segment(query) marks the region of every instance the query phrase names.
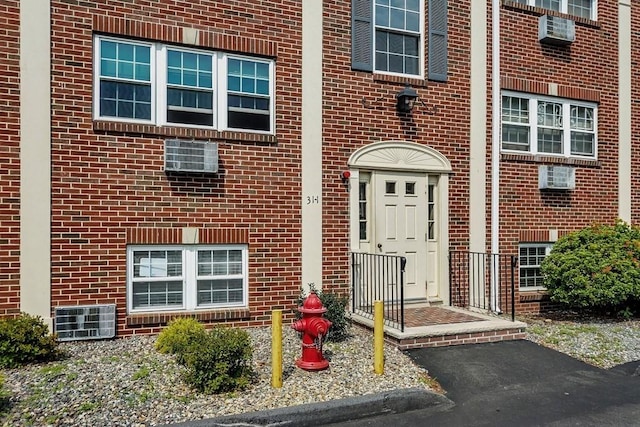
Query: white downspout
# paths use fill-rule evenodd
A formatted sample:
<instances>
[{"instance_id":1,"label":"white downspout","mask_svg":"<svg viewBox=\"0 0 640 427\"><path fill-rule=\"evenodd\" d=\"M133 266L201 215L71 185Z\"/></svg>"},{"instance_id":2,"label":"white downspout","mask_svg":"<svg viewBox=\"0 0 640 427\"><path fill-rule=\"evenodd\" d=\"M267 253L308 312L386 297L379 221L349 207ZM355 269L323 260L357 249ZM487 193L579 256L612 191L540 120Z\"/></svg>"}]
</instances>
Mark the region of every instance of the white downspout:
<instances>
[{"instance_id":1,"label":"white downspout","mask_svg":"<svg viewBox=\"0 0 640 427\"><path fill-rule=\"evenodd\" d=\"M491 166L491 254L499 254L499 185L500 163L501 119L500 62L500 16L501 0L492 0L492 143ZM499 312L498 288L499 284L494 274L492 274L491 285L491 292L492 296L491 306L493 311Z\"/></svg>"}]
</instances>

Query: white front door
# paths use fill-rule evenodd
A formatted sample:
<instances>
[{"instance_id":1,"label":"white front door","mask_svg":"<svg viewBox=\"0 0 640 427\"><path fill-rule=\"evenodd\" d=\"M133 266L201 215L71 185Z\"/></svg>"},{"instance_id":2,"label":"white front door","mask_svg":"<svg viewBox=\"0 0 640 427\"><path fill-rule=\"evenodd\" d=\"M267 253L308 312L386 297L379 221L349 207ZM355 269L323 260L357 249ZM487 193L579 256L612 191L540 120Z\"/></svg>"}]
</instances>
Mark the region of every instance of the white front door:
<instances>
[{"instance_id":1,"label":"white front door","mask_svg":"<svg viewBox=\"0 0 640 427\"><path fill-rule=\"evenodd\" d=\"M437 227L435 213L435 188L432 188L428 176L423 173L380 171L373 173L372 179L374 188L374 234L371 242L375 253L403 256L407 258L405 280L405 300L427 300L428 281L432 281L436 287L437 241L434 233Z\"/></svg>"}]
</instances>

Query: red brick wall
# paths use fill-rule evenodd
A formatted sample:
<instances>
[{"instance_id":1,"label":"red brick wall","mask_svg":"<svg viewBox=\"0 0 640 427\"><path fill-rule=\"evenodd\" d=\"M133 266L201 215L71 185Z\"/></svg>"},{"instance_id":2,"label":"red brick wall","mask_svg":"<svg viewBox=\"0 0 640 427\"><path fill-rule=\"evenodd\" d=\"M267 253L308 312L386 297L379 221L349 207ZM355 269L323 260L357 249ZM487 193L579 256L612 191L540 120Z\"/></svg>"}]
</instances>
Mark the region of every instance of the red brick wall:
<instances>
[{"instance_id":1,"label":"red brick wall","mask_svg":"<svg viewBox=\"0 0 640 427\"><path fill-rule=\"evenodd\" d=\"M300 92L301 4L295 0L283 0L270 2L201 0L196 2L173 0L138 2L111 0L93 2L52 0L52 306L103 303L117 303L119 334L155 332L165 319L126 319L126 245L136 229L160 229L161 243L173 243L181 227L199 227L201 236L212 236L211 229L240 230L249 246L249 311L225 316L239 326L268 324L271 308L292 308L299 292L301 269L299 256L300 236ZM276 58L276 137L256 137L250 134L120 125L92 121L92 32L101 31L169 42L181 40L181 26L201 29L200 43L205 46L247 53L265 54ZM209 139L219 143L220 172L215 175L166 175L163 169L163 142L167 135ZM211 313L205 320L220 319Z\"/></svg>"},{"instance_id":2,"label":"red brick wall","mask_svg":"<svg viewBox=\"0 0 640 427\"><path fill-rule=\"evenodd\" d=\"M0 316L16 314L20 309L19 274L19 251L20 205L19 201L20 189L19 134L19 6L19 0L0 1L0 94L0 158Z\"/></svg>"},{"instance_id":3,"label":"red brick wall","mask_svg":"<svg viewBox=\"0 0 640 427\"><path fill-rule=\"evenodd\" d=\"M324 285L346 287L349 277L348 252L349 248L348 221L349 216L348 191L339 174L346 169L349 156L357 149L374 142L388 140L405 140L427 145L439 151L449 159L454 173L450 176L449 195L449 229L451 246L457 249L468 246L469 152L469 85L470 61L469 38L470 1L449 2L449 78L447 83L411 80L419 95L430 107L438 107L436 114L429 114L425 107L417 106L412 115L401 117L396 113L395 94L403 88L405 80L377 74L351 71L351 19L350 2L331 0L324 2L324 67L323 154L324 182L323 195ZM363 105L362 99L366 100L370 108ZM349 191L359 191L354 187Z\"/></svg>"},{"instance_id":4,"label":"red brick wall","mask_svg":"<svg viewBox=\"0 0 640 427\"><path fill-rule=\"evenodd\" d=\"M126 318L126 246L135 229L152 229L170 244L181 227L197 227L205 237L214 229L239 230L249 243L250 311L229 316L239 325L267 324L271 308L291 308L298 294L300 281L300 117L301 1L279 0L270 2L201 0L197 2L174 0L140 3L117 0L94 2L52 0L52 306L116 302L119 314L119 334L155 331L162 321ZM449 190L449 232L452 249L465 249L468 243L470 74L469 29L470 0L449 3L449 79L447 83L411 81L423 100L439 109L432 115L419 106L410 118L395 113L395 95L405 81L350 69L350 1L326 0L324 4L323 129L323 286L346 289L349 277L348 192L339 178L352 151L380 140L408 140L431 146L449 158L453 168ZM208 47L268 55L276 57L276 137L115 124L92 121L92 35L95 30L170 42L181 41L181 27L195 27L205 33L199 43ZM576 24L576 42L568 49L542 47L537 40L538 10L511 5L502 8L502 76L525 84L554 83L570 94L583 87L598 94L599 104L598 161L577 166L575 191L568 195L544 195L537 189L537 160L524 157L505 156L501 163L501 253L516 253L521 230L557 228L562 231L577 229L595 221L612 221L617 213L617 4L610 0L598 2L599 21ZM0 102L2 136L7 135L6 177L0 182L9 220L2 222L2 267L0 279L0 313L17 310L18 188L17 36L4 42L9 32L17 32L17 1L7 1L1 7L0 42L8 45L2 52L0 84L9 86L9 97ZM167 176L163 171L163 140L170 135L218 141L221 171L216 175ZM370 109L360 102L363 98L370 102ZM490 134L486 149L491 152Z\"/></svg>"},{"instance_id":5,"label":"red brick wall","mask_svg":"<svg viewBox=\"0 0 640 427\"><path fill-rule=\"evenodd\" d=\"M531 156L502 155L500 179L500 252L516 254L521 232L525 230L538 230L542 236L548 236L548 229L557 229L561 232L580 229L594 222L612 223L617 217L618 210L617 175L618 149L618 57L618 4L614 0L598 1L598 21L579 20L576 24L576 38L570 47L549 47L538 42L538 18L543 10L514 4L502 8L501 21L501 73L503 89L523 89L528 85L528 91L548 95L548 83L558 84L558 95L578 100L598 102L598 149L597 161L576 162L576 189L571 192L541 192L538 188L538 165L555 163L552 158L535 159ZM536 310L538 302L523 302L517 312Z\"/></svg>"}]
</instances>

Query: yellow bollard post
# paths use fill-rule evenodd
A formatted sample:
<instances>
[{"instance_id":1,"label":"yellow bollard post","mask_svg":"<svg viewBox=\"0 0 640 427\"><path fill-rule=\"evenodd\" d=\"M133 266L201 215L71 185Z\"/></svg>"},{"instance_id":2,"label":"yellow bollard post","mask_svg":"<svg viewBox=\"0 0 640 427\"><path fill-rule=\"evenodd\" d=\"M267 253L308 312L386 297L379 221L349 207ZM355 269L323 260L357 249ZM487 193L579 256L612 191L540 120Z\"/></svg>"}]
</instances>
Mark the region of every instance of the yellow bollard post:
<instances>
[{"instance_id":1,"label":"yellow bollard post","mask_svg":"<svg viewBox=\"0 0 640 427\"><path fill-rule=\"evenodd\" d=\"M283 380L282 375L282 310L273 310L272 313L272 376L271 385L275 388L281 388Z\"/></svg>"},{"instance_id":2,"label":"yellow bollard post","mask_svg":"<svg viewBox=\"0 0 640 427\"><path fill-rule=\"evenodd\" d=\"M379 375L384 373L384 310L382 301L375 301L374 304L374 372Z\"/></svg>"}]
</instances>

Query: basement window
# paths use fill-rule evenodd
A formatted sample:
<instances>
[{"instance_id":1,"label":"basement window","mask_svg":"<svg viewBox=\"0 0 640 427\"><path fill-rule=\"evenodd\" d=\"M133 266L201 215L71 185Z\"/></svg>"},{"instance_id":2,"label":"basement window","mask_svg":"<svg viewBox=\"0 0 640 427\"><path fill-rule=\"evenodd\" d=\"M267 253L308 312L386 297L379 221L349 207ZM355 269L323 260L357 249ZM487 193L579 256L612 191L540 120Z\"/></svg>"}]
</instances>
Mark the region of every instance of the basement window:
<instances>
[{"instance_id":1,"label":"basement window","mask_svg":"<svg viewBox=\"0 0 640 427\"><path fill-rule=\"evenodd\" d=\"M216 245L214 246L129 246L127 256L128 277L127 284L128 306L129 312L166 311L208 309L222 307L241 307L247 305L247 245Z\"/></svg>"}]
</instances>

